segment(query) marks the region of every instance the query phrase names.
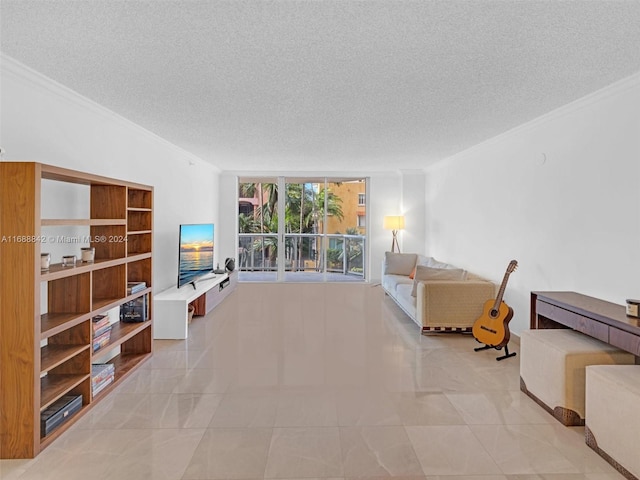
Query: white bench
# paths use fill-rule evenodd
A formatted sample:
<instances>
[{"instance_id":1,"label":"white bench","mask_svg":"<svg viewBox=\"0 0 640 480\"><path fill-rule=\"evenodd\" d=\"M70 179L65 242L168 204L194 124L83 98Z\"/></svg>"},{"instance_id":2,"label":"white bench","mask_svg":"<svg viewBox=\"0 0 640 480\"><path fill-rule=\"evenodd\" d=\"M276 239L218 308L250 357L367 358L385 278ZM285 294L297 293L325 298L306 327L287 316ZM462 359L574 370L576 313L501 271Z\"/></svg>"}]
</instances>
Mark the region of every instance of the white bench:
<instances>
[{"instance_id":1,"label":"white bench","mask_svg":"<svg viewBox=\"0 0 640 480\"><path fill-rule=\"evenodd\" d=\"M635 360L634 356L615 347L571 329L539 329L522 331L520 342L520 378L521 390L532 398L559 421L566 426L585 425L585 367L589 365L634 364Z\"/></svg>"},{"instance_id":2,"label":"white bench","mask_svg":"<svg viewBox=\"0 0 640 480\"><path fill-rule=\"evenodd\" d=\"M640 403L640 365L600 365L586 367L586 413L585 442L606 460L624 476L629 479L638 479L640 475L640 417L638 410Z\"/></svg>"}]
</instances>

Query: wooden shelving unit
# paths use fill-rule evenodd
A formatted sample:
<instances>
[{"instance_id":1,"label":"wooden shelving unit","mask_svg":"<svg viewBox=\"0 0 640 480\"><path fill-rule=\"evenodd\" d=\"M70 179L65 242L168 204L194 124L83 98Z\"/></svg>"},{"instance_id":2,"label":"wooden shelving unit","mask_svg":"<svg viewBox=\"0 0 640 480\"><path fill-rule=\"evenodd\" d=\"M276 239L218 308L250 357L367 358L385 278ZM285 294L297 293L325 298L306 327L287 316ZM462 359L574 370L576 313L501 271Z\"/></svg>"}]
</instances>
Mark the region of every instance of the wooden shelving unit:
<instances>
[{"instance_id":1,"label":"wooden shelving unit","mask_svg":"<svg viewBox=\"0 0 640 480\"><path fill-rule=\"evenodd\" d=\"M85 412L152 355L152 269L153 191L152 187L31 162L0 162L0 458L33 458L67 429ZM95 261L91 263L78 262L70 268L54 262L47 271L41 271L42 227L69 228L88 228L87 246L95 247ZM44 198L42 180L87 186L89 218L41 218L41 204L61 200ZM136 323L114 323L109 342L94 353L92 342L92 318L124 303L147 295L148 320ZM82 396L84 406L71 419L45 437L40 435L40 413L59 398L69 394ZM115 367L115 382L92 398L91 364L111 362ZM146 282L147 288L132 295L127 295L127 282Z\"/></svg>"}]
</instances>

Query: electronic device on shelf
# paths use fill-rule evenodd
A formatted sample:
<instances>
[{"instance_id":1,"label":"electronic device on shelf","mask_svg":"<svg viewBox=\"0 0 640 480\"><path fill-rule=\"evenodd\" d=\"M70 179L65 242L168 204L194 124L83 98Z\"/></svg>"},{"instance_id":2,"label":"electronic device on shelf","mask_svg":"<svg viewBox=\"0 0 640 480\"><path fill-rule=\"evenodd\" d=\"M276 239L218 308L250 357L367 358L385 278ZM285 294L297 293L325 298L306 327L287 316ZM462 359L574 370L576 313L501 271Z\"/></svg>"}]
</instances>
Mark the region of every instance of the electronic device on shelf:
<instances>
[{"instance_id":1,"label":"electronic device on shelf","mask_svg":"<svg viewBox=\"0 0 640 480\"><path fill-rule=\"evenodd\" d=\"M58 399L43 411L41 413L41 430L40 428L41 436L43 437L49 434L72 417L75 413L81 409L83 402L82 395L65 395Z\"/></svg>"},{"instance_id":2,"label":"electronic device on shelf","mask_svg":"<svg viewBox=\"0 0 640 480\"><path fill-rule=\"evenodd\" d=\"M235 270L235 259L233 258L226 258L225 263L225 267L226 271L230 273L231 272Z\"/></svg>"}]
</instances>

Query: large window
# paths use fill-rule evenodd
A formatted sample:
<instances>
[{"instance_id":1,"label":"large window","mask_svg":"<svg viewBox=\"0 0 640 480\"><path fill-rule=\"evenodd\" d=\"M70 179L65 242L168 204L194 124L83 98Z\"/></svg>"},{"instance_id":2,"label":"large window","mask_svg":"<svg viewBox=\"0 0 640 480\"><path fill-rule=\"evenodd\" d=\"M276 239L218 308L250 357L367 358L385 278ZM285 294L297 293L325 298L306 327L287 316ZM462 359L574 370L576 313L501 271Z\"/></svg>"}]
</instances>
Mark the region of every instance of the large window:
<instances>
[{"instance_id":1,"label":"large window","mask_svg":"<svg viewBox=\"0 0 640 480\"><path fill-rule=\"evenodd\" d=\"M362 203L366 198L366 178L319 178L265 177L261 178L240 178L238 192L238 265L241 281L363 281L366 277L366 205Z\"/></svg>"}]
</instances>

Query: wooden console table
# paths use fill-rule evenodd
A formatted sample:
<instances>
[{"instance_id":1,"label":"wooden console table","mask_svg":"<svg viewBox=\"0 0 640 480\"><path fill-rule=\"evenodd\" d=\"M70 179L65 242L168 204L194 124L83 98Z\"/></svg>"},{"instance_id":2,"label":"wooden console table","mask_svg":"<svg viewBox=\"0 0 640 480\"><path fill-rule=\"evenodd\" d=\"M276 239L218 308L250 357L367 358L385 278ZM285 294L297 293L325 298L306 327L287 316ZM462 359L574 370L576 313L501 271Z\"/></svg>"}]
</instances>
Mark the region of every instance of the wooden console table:
<instances>
[{"instance_id":1,"label":"wooden console table","mask_svg":"<svg viewBox=\"0 0 640 480\"><path fill-rule=\"evenodd\" d=\"M531 292L531 308L530 329L559 328L570 328L610 344L640 357L640 319L628 317L624 306L601 300L574 292Z\"/></svg>"}]
</instances>

